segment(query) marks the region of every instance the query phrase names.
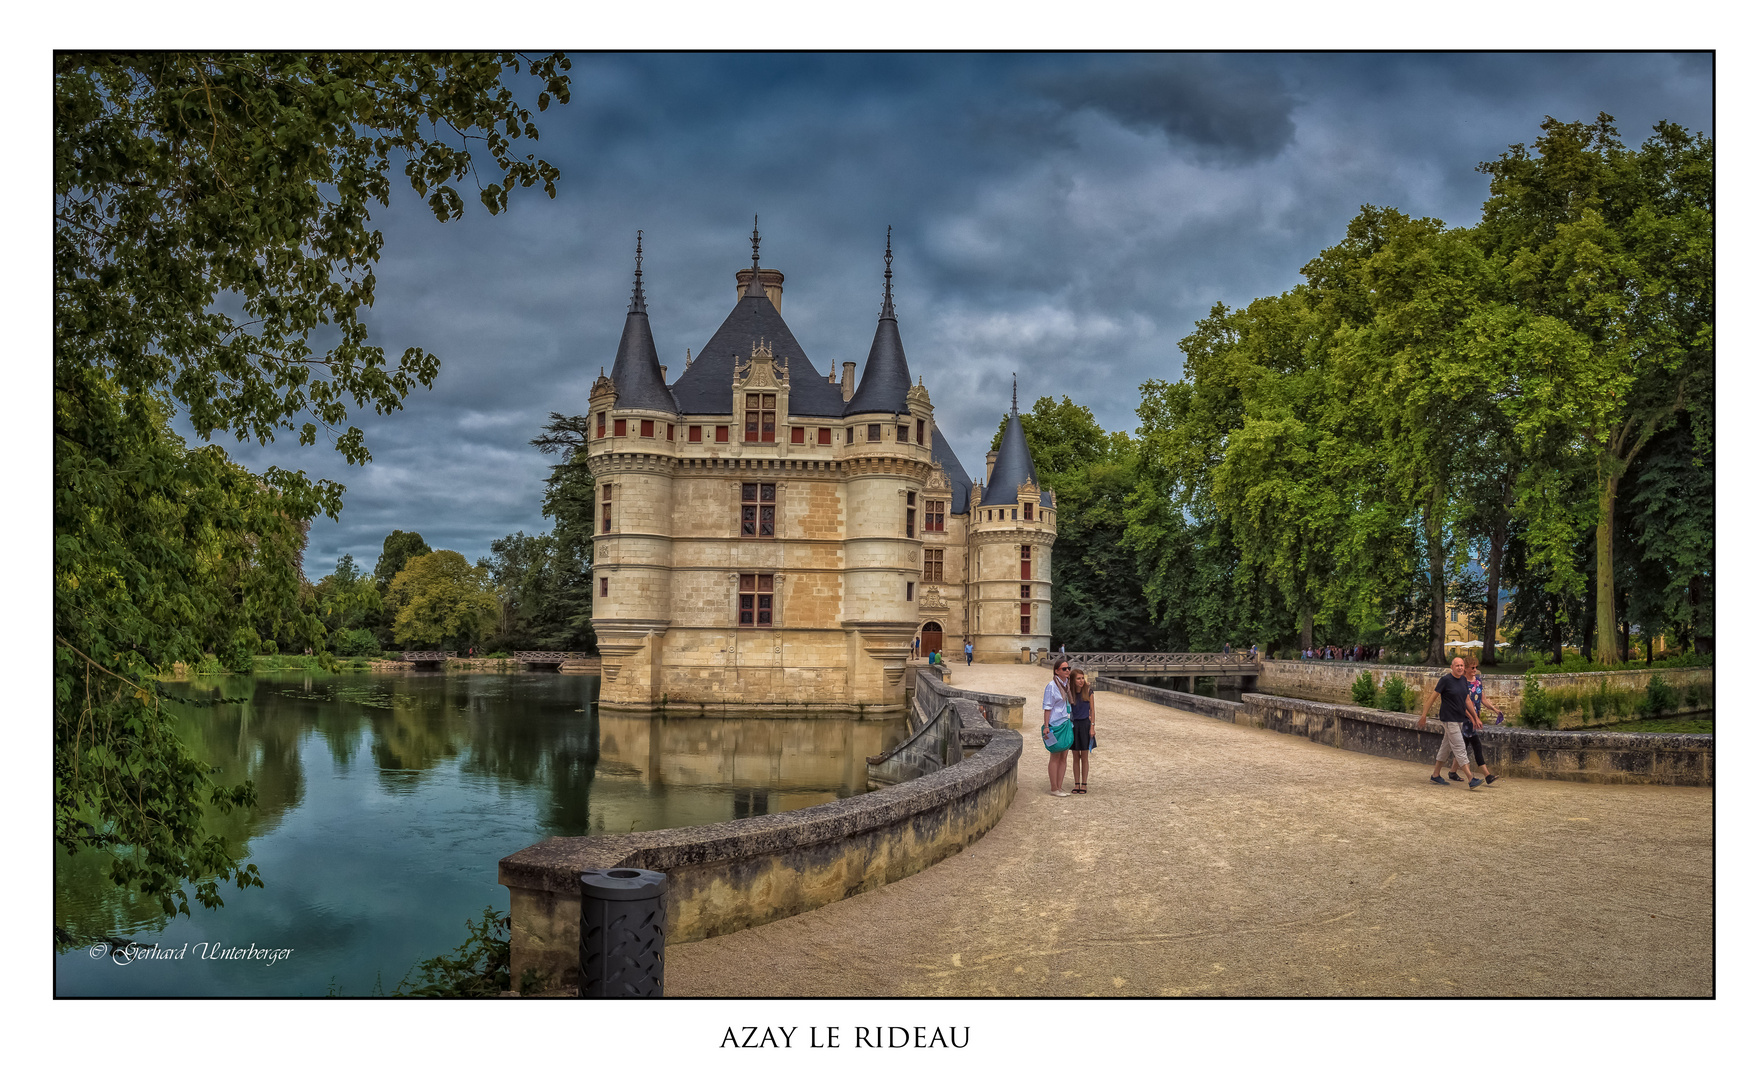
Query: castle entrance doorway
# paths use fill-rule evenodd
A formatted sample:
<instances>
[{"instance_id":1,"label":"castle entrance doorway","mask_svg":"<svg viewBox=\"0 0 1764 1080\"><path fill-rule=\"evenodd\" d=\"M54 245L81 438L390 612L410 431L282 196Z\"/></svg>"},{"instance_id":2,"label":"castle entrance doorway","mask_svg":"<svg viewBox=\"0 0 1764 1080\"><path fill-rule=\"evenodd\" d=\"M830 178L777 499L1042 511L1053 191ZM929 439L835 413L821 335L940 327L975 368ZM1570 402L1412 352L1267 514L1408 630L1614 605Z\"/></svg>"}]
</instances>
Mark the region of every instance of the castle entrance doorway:
<instances>
[{"instance_id":1,"label":"castle entrance doorway","mask_svg":"<svg viewBox=\"0 0 1764 1080\"><path fill-rule=\"evenodd\" d=\"M921 655L928 657L934 651L943 651L943 633L940 622L928 622L923 628L921 634Z\"/></svg>"}]
</instances>

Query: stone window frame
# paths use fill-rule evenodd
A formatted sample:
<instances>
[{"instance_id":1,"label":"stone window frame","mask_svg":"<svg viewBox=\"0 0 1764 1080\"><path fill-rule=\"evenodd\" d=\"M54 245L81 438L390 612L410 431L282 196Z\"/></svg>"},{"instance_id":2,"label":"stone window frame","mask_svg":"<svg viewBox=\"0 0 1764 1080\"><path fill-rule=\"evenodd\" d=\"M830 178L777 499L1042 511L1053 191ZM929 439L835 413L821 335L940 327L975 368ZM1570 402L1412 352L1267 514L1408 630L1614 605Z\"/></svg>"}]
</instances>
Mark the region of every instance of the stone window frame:
<instances>
[{"instance_id":1,"label":"stone window frame","mask_svg":"<svg viewBox=\"0 0 1764 1080\"><path fill-rule=\"evenodd\" d=\"M827 427L820 427L817 432L817 445L827 446L832 444L832 429Z\"/></svg>"},{"instance_id":2,"label":"stone window frame","mask_svg":"<svg viewBox=\"0 0 1764 1080\"><path fill-rule=\"evenodd\" d=\"M945 549L934 547L923 548L922 576L921 580L928 582L936 582L940 583L945 581L945 564L944 555Z\"/></svg>"},{"instance_id":3,"label":"stone window frame","mask_svg":"<svg viewBox=\"0 0 1764 1080\"><path fill-rule=\"evenodd\" d=\"M604 438L606 434L606 425L607 415L605 411L601 411L597 413L596 431L596 438Z\"/></svg>"},{"instance_id":4,"label":"stone window frame","mask_svg":"<svg viewBox=\"0 0 1764 1080\"><path fill-rule=\"evenodd\" d=\"M687 441L690 443L701 443L703 440L703 425L697 424L688 425Z\"/></svg>"},{"instance_id":5,"label":"stone window frame","mask_svg":"<svg viewBox=\"0 0 1764 1080\"><path fill-rule=\"evenodd\" d=\"M737 481L740 511L738 519L738 538L744 540L777 540L777 482L749 481ZM751 520L754 532L747 532L750 522L748 510L751 506L754 510ZM754 489L752 500L748 498L750 488ZM770 488L771 499L764 498ZM768 520L767 510L771 512Z\"/></svg>"},{"instance_id":6,"label":"stone window frame","mask_svg":"<svg viewBox=\"0 0 1764 1080\"><path fill-rule=\"evenodd\" d=\"M945 525L946 504L944 500L936 500L928 499L925 504L923 522L923 532L928 533L936 532L941 533L946 532Z\"/></svg>"},{"instance_id":7,"label":"stone window frame","mask_svg":"<svg viewBox=\"0 0 1764 1080\"><path fill-rule=\"evenodd\" d=\"M628 421L624 418L616 418L614 421L614 437L626 437L628 429Z\"/></svg>"},{"instance_id":8,"label":"stone window frame","mask_svg":"<svg viewBox=\"0 0 1764 1080\"><path fill-rule=\"evenodd\" d=\"M792 426L790 442L794 445L801 445L806 444L806 429L801 426Z\"/></svg>"},{"instance_id":9,"label":"stone window frame","mask_svg":"<svg viewBox=\"0 0 1764 1080\"><path fill-rule=\"evenodd\" d=\"M777 573L756 571L749 573L737 573L736 629L774 629L779 625L777 605ZM751 598L751 603L744 603Z\"/></svg>"},{"instance_id":10,"label":"stone window frame","mask_svg":"<svg viewBox=\"0 0 1764 1080\"><path fill-rule=\"evenodd\" d=\"M881 441L881 423L872 423L867 426L867 441L874 443Z\"/></svg>"},{"instance_id":11,"label":"stone window frame","mask_svg":"<svg viewBox=\"0 0 1764 1080\"><path fill-rule=\"evenodd\" d=\"M744 443L776 443L776 393L756 392L745 393L744 428Z\"/></svg>"},{"instance_id":12,"label":"stone window frame","mask_svg":"<svg viewBox=\"0 0 1764 1080\"><path fill-rule=\"evenodd\" d=\"M715 441L719 443L729 443L730 425L715 425Z\"/></svg>"},{"instance_id":13,"label":"stone window frame","mask_svg":"<svg viewBox=\"0 0 1764 1080\"><path fill-rule=\"evenodd\" d=\"M610 483L602 484L601 514L602 534L610 534L612 530L613 492L614 485Z\"/></svg>"}]
</instances>

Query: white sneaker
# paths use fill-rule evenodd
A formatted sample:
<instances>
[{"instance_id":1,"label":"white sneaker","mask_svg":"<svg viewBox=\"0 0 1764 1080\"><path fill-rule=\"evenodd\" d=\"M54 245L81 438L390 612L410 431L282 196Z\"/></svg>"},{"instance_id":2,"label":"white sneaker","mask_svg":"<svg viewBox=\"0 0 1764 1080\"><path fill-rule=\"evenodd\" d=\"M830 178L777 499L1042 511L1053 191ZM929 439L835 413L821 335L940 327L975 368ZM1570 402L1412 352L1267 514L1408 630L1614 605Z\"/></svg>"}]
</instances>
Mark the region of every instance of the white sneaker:
<instances>
[{"instance_id":1,"label":"white sneaker","mask_svg":"<svg viewBox=\"0 0 1764 1080\"><path fill-rule=\"evenodd\" d=\"M1064 790L1052 790L1051 795L1058 797L1069 797L1070 793Z\"/></svg>"}]
</instances>

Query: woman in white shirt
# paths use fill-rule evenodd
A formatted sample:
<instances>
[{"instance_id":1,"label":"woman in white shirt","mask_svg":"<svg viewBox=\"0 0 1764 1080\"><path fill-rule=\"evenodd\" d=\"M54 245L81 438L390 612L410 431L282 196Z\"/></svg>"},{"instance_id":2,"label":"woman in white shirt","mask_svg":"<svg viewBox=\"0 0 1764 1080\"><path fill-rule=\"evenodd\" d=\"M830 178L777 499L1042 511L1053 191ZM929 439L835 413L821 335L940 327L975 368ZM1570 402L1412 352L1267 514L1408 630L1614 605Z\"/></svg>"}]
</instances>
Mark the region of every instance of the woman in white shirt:
<instances>
[{"instance_id":1,"label":"woman in white shirt","mask_svg":"<svg viewBox=\"0 0 1764 1080\"><path fill-rule=\"evenodd\" d=\"M1044 720L1040 730L1045 745L1056 726L1063 723L1070 725L1070 665L1065 659L1059 659L1054 669L1054 677L1045 688L1043 698ZM1054 796L1065 797L1070 794L1063 789L1067 766L1067 750L1051 751L1048 768L1051 792Z\"/></svg>"}]
</instances>

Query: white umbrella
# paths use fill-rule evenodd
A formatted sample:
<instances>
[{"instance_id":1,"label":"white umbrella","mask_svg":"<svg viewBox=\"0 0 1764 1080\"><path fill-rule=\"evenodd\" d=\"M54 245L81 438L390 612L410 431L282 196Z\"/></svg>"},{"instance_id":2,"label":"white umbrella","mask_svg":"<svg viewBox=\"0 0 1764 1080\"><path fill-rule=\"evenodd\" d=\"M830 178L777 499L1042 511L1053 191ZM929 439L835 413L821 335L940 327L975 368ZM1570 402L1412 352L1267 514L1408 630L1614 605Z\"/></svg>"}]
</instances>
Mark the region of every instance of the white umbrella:
<instances>
[{"instance_id":1,"label":"white umbrella","mask_svg":"<svg viewBox=\"0 0 1764 1080\"><path fill-rule=\"evenodd\" d=\"M1467 648L1481 648L1484 643L1480 640L1462 642L1452 642L1448 643L1448 647Z\"/></svg>"}]
</instances>

